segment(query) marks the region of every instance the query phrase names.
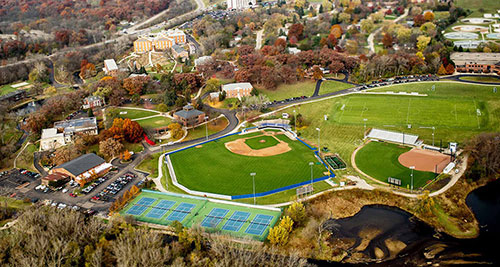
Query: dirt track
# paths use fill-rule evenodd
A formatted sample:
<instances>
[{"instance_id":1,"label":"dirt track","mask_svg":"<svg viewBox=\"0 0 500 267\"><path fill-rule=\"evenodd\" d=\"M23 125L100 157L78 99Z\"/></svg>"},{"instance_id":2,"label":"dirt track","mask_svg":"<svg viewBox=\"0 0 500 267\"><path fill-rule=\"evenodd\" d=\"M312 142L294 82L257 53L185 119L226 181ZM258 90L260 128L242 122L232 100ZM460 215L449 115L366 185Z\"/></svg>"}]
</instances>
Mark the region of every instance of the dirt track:
<instances>
[{"instance_id":1,"label":"dirt track","mask_svg":"<svg viewBox=\"0 0 500 267\"><path fill-rule=\"evenodd\" d=\"M282 154L287 152L291 150L290 146L285 142L278 139L278 138L274 137L279 143L274 146L256 150L248 146L244 141L248 138L243 138L228 142L224 144L227 149L233 153L247 156L264 157L272 156ZM255 136L250 138L257 138ZM269 135L268 133L264 135Z\"/></svg>"},{"instance_id":2,"label":"dirt track","mask_svg":"<svg viewBox=\"0 0 500 267\"><path fill-rule=\"evenodd\" d=\"M436 151L426 150L414 148L414 149L402 154L398 157L398 161L405 167L415 166L415 170L431 172L436 172L437 167L437 173L441 173L443 169L447 166L450 161L450 157L446 155L440 153Z\"/></svg>"}]
</instances>

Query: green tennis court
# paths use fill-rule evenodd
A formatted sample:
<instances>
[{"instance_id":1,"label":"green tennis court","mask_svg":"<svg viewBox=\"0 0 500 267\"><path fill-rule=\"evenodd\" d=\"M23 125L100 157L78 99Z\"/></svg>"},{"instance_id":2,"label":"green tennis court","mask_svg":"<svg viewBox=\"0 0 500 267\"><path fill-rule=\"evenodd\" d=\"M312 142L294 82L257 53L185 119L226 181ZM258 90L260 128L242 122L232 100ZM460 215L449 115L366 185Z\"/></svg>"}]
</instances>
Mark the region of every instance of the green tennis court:
<instances>
[{"instance_id":1,"label":"green tennis court","mask_svg":"<svg viewBox=\"0 0 500 267\"><path fill-rule=\"evenodd\" d=\"M227 234L237 237L245 238L251 238L257 240L264 241L268 234L269 228L273 227L281 215L281 210L277 208L262 207L231 202L178 194L172 193L165 193L149 190L143 190L141 194L128 204L120 213L123 216L133 216L138 221L163 225L169 225L174 221L178 221L188 228L197 225L204 227L207 232Z\"/></svg>"}]
</instances>

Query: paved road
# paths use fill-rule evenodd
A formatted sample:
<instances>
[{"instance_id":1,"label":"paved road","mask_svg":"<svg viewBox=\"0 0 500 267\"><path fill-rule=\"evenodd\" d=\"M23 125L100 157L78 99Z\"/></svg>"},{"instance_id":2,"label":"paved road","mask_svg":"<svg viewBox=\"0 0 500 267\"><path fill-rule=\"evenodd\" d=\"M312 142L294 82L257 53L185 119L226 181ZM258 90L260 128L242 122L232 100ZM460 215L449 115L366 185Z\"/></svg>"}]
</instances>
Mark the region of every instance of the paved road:
<instances>
[{"instance_id":1,"label":"paved road","mask_svg":"<svg viewBox=\"0 0 500 267\"><path fill-rule=\"evenodd\" d=\"M441 77L444 79L447 79L461 82L466 83L478 84L487 85L500 85L500 76L493 75L479 74L458 74L454 75ZM498 78L498 82L488 82L474 81L460 79L464 77L493 77Z\"/></svg>"},{"instance_id":2,"label":"paved road","mask_svg":"<svg viewBox=\"0 0 500 267\"><path fill-rule=\"evenodd\" d=\"M342 79L341 80L332 78L326 78L318 80L317 79L315 90L312 96L314 97L319 95L319 90L320 92L321 85L325 80L332 81L336 81L350 84L355 86L359 86L358 84L348 81L349 73L345 72L343 73L346 76Z\"/></svg>"}]
</instances>

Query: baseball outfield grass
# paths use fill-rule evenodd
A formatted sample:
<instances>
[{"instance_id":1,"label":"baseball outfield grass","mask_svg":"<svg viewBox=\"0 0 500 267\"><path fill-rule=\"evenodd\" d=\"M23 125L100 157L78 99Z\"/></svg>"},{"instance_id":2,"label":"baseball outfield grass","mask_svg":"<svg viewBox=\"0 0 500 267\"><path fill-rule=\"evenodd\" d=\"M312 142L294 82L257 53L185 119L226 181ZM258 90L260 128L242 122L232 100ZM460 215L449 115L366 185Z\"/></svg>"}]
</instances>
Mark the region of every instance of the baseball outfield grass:
<instances>
[{"instance_id":1,"label":"baseball outfield grass","mask_svg":"<svg viewBox=\"0 0 500 267\"><path fill-rule=\"evenodd\" d=\"M282 154L268 157L254 157L235 154L226 149L224 143L238 139L261 135L261 132L242 135L235 135L204 144L199 148L192 148L169 155L175 171L178 182L190 189L199 191L229 195L253 194L253 187L251 173L255 173L255 184L256 192L263 192L306 181L311 180L311 168L308 162L314 162L312 169L314 178L323 177L326 169L315 157L313 151L300 142L287 140L292 150Z\"/></svg>"},{"instance_id":2,"label":"baseball outfield grass","mask_svg":"<svg viewBox=\"0 0 500 267\"><path fill-rule=\"evenodd\" d=\"M250 138L245 140L245 143L251 148L256 150L274 146L278 144L279 143L274 137L270 136L258 136L256 137Z\"/></svg>"},{"instance_id":3,"label":"baseball outfield grass","mask_svg":"<svg viewBox=\"0 0 500 267\"><path fill-rule=\"evenodd\" d=\"M411 148L394 144L381 142L370 142L357 152L355 160L358 168L366 174L376 179L387 183L389 177L400 179L402 182L402 187L407 188L411 185L411 169L408 168L400 164L398 160L399 155L409 151ZM436 174L429 172L418 171L414 170L413 173L413 188L417 189L424 186L429 181L435 178Z\"/></svg>"}]
</instances>

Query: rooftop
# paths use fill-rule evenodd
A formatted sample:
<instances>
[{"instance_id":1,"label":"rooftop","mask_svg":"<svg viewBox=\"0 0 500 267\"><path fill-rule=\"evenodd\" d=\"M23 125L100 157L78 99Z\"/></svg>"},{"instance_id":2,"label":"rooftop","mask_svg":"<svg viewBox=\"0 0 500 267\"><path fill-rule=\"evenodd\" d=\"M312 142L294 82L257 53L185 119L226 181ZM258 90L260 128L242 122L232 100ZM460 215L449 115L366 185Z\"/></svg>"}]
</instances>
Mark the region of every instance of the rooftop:
<instances>
[{"instance_id":1,"label":"rooftop","mask_svg":"<svg viewBox=\"0 0 500 267\"><path fill-rule=\"evenodd\" d=\"M467 63L473 63L486 64L493 65L499 62L500 62L500 53L477 53L461 52L451 53L451 58L457 66L458 65L463 65Z\"/></svg>"},{"instance_id":2,"label":"rooftop","mask_svg":"<svg viewBox=\"0 0 500 267\"><path fill-rule=\"evenodd\" d=\"M62 164L56 167L56 169L59 168L64 169L70 173L75 176L77 176L95 167L104 163L105 163L105 160L93 153L89 153L81 156L71 161Z\"/></svg>"},{"instance_id":3,"label":"rooftop","mask_svg":"<svg viewBox=\"0 0 500 267\"><path fill-rule=\"evenodd\" d=\"M114 59L108 59L104 60L104 62L105 67L109 70L108 71L118 70L118 67Z\"/></svg>"},{"instance_id":4,"label":"rooftop","mask_svg":"<svg viewBox=\"0 0 500 267\"><path fill-rule=\"evenodd\" d=\"M194 108L194 107L190 105L187 105L183 107L183 109L178 111L174 113L174 115L187 119L199 116L200 115L205 113Z\"/></svg>"},{"instance_id":5,"label":"rooftop","mask_svg":"<svg viewBox=\"0 0 500 267\"><path fill-rule=\"evenodd\" d=\"M43 129L42 132L41 139L45 139L57 137L62 136L64 136L63 133L58 133L56 128L49 128L47 129Z\"/></svg>"},{"instance_id":6,"label":"rooftop","mask_svg":"<svg viewBox=\"0 0 500 267\"><path fill-rule=\"evenodd\" d=\"M185 49L180 46L176 45L173 45L172 48L176 53L181 53L186 51Z\"/></svg>"},{"instance_id":7,"label":"rooftop","mask_svg":"<svg viewBox=\"0 0 500 267\"><path fill-rule=\"evenodd\" d=\"M245 82L241 82L243 83L233 83L222 85L222 90L227 91L240 89L247 88L252 88L252 87L251 83Z\"/></svg>"},{"instance_id":8,"label":"rooftop","mask_svg":"<svg viewBox=\"0 0 500 267\"><path fill-rule=\"evenodd\" d=\"M79 129L83 129L97 127L96 117L89 117L87 118L82 118L70 120L61 121L57 122L54 123L54 128L58 129L63 128L65 132L70 131L74 131Z\"/></svg>"},{"instance_id":9,"label":"rooftop","mask_svg":"<svg viewBox=\"0 0 500 267\"><path fill-rule=\"evenodd\" d=\"M416 145L418 140L418 136L416 135L407 134L398 132L390 131L373 128L367 136L369 138L374 139L383 140L396 143L402 143L410 145Z\"/></svg>"}]
</instances>

